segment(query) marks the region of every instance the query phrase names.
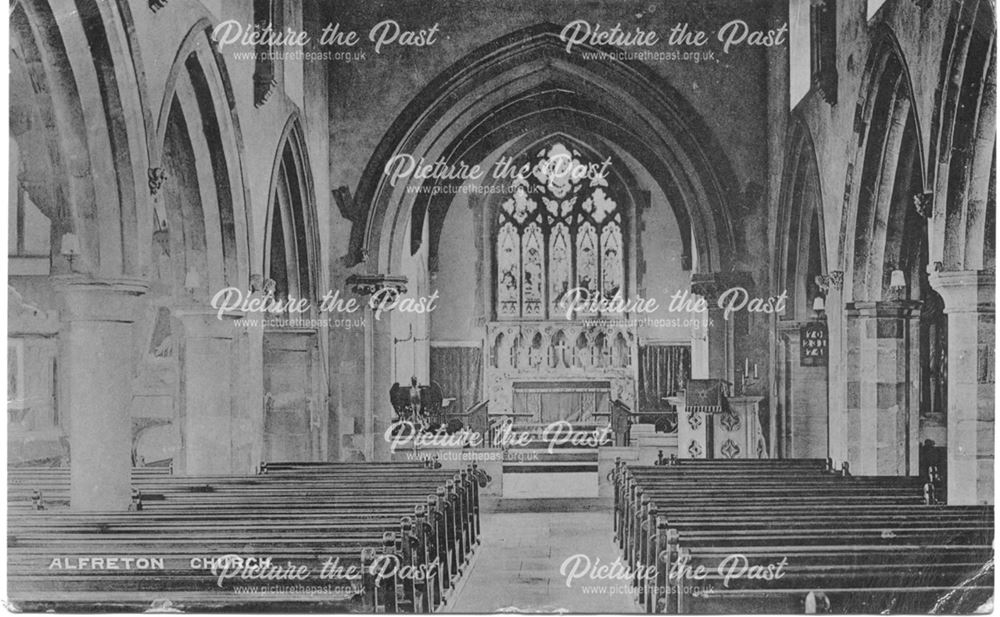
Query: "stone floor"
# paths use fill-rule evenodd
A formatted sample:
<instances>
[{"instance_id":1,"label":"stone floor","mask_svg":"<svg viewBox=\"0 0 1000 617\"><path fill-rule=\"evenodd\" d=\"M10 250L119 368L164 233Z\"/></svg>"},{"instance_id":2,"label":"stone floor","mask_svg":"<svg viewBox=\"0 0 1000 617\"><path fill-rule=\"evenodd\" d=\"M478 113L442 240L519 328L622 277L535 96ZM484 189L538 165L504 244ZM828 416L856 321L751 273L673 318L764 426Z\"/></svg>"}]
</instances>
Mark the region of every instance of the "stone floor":
<instances>
[{"instance_id":1,"label":"stone floor","mask_svg":"<svg viewBox=\"0 0 1000 617\"><path fill-rule=\"evenodd\" d=\"M457 613L528 612L621 613L641 612L622 582L580 579L567 586L560 569L566 559L578 554L586 555L592 563L611 564L619 555L612 534L612 507L608 500L588 499L503 499L482 504L482 540L469 570L465 572L445 611Z\"/></svg>"}]
</instances>

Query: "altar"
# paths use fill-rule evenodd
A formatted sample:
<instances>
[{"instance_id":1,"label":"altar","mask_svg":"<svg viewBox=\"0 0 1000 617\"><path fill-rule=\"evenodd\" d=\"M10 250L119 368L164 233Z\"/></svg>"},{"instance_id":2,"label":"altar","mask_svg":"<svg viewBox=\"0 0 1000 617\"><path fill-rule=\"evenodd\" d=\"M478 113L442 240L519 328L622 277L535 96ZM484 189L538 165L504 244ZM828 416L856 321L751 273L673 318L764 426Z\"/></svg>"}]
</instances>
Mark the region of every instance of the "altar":
<instances>
[{"instance_id":1,"label":"altar","mask_svg":"<svg viewBox=\"0 0 1000 617\"><path fill-rule=\"evenodd\" d=\"M611 383L606 380L585 381L563 380L545 380L541 381L517 381L512 384L512 410L517 422L546 423L565 421L576 424L607 420L610 410Z\"/></svg>"}]
</instances>

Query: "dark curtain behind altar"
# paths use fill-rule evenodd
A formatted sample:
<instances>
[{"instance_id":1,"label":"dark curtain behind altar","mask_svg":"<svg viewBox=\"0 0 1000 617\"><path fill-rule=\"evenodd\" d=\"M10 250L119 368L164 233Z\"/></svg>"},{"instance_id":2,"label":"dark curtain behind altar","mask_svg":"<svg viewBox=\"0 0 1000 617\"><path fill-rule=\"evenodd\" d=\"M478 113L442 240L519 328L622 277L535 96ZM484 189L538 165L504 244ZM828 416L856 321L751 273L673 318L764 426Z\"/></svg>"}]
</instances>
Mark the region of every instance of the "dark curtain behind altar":
<instances>
[{"instance_id":1,"label":"dark curtain behind altar","mask_svg":"<svg viewBox=\"0 0 1000 617\"><path fill-rule=\"evenodd\" d=\"M440 385L444 397L455 398L448 410L452 412L464 412L481 400L482 353L480 348L470 346L432 347L430 353L430 379Z\"/></svg>"},{"instance_id":2,"label":"dark curtain behind altar","mask_svg":"<svg viewBox=\"0 0 1000 617\"><path fill-rule=\"evenodd\" d=\"M675 395L684 388L691 374L691 366L690 347L686 345L665 345L648 345L639 347L639 413L659 413L670 411L670 406L662 397Z\"/></svg>"}]
</instances>

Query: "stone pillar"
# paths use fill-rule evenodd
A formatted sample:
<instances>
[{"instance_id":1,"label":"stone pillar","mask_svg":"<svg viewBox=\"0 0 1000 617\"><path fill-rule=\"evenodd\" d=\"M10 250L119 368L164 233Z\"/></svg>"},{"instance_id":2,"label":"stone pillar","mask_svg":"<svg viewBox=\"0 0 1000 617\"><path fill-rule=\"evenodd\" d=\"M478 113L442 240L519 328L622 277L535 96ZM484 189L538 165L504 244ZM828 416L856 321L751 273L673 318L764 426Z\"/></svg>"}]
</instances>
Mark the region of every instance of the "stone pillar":
<instances>
[{"instance_id":1,"label":"stone pillar","mask_svg":"<svg viewBox=\"0 0 1000 617\"><path fill-rule=\"evenodd\" d=\"M725 320L723 309L717 308L717 295L709 305L706 329L707 333L708 377L723 380L731 384L735 384L733 353L734 355L734 345L733 320Z\"/></svg>"},{"instance_id":2,"label":"stone pillar","mask_svg":"<svg viewBox=\"0 0 1000 617\"><path fill-rule=\"evenodd\" d=\"M778 321L778 331L780 351L778 355L780 365L776 368L783 373L778 382L782 387L779 393L781 400L781 456L792 458L824 458L829 457L828 366L801 366L801 329L807 321Z\"/></svg>"},{"instance_id":3,"label":"stone pillar","mask_svg":"<svg viewBox=\"0 0 1000 617\"><path fill-rule=\"evenodd\" d=\"M709 358L708 335L707 328L709 321L707 311L701 314L692 314L692 322L696 324L691 329L691 378L696 379L705 379L709 378L710 371L709 366Z\"/></svg>"},{"instance_id":4,"label":"stone pillar","mask_svg":"<svg viewBox=\"0 0 1000 617\"><path fill-rule=\"evenodd\" d=\"M846 337L847 318L844 310L843 289L843 271L832 271L823 278L828 287L826 299L826 312L829 340L827 375L829 384L827 405L829 422L828 431L829 455L838 469L842 462L849 460L848 448L850 443L847 436L850 429L850 421L848 416L847 391L846 350L850 348Z\"/></svg>"},{"instance_id":5,"label":"stone pillar","mask_svg":"<svg viewBox=\"0 0 1000 617\"><path fill-rule=\"evenodd\" d=\"M916 341L918 331L919 303L911 301L855 302L847 307L847 362L848 460L855 475L915 475L918 468L919 388L919 371Z\"/></svg>"},{"instance_id":6,"label":"stone pillar","mask_svg":"<svg viewBox=\"0 0 1000 617\"><path fill-rule=\"evenodd\" d=\"M233 445L243 431L248 429L262 431L263 426L247 427L234 409L233 388L237 384L240 367L236 354L235 343L238 333L234 320L243 315L227 313L219 318L216 311L194 308L176 310L175 313L182 326L179 356L181 367L180 383L181 391L180 419L182 439L182 452L178 472L189 475L248 473L248 469L234 469Z\"/></svg>"},{"instance_id":7,"label":"stone pillar","mask_svg":"<svg viewBox=\"0 0 1000 617\"><path fill-rule=\"evenodd\" d=\"M948 348L947 471L948 501L949 505L990 504L994 503L994 403L995 279L992 273L973 271L931 272L930 283L943 298L948 319Z\"/></svg>"},{"instance_id":8,"label":"stone pillar","mask_svg":"<svg viewBox=\"0 0 1000 617\"><path fill-rule=\"evenodd\" d=\"M371 329L370 352L367 358L371 367L369 374L372 383L370 406L367 411L364 436L367 460L385 461L390 459L389 443L384 437L385 433L395 416L389 397L389 392L394 381L392 356L393 352L393 331L391 322L398 314L383 312L378 320L373 318L369 320ZM403 388L409 386L409 379L394 376Z\"/></svg>"},{"instance_id":9,"label":"stone pillar","mask_svg":"<svg viewBox=\"0 0 1000 617\"><path fill-rule=\"evenodd\" d=\"M732 357L734 352L734 315L727 321L724 316L725 311L718 304L719 296L729 288L744 282L734 273L714 273L702 274L696 273L692 275L691 288L692 293L701 296L707 303L706 317L703 332L695 334L692 346L692 377L721 379L731 384L735 382Z\"/></svg>"},{"instance_id":10,"label":"stone pillar","mask_svg":"<svg viewBox=\"0 0 1000 617\"><path fill-rule=\"evenodd\" d=\"M97 280L76 276L52 277L55 286L62 296L64 328L61 337L60 376L63 381L62 392L70 411L70 504L72 509L82 511L109 510L126 510L130 502L131 478L131 422L130 411L134 363L133 326L141 297L147 290L146 282L136 280Z\"/></svg>"}]
</instances>

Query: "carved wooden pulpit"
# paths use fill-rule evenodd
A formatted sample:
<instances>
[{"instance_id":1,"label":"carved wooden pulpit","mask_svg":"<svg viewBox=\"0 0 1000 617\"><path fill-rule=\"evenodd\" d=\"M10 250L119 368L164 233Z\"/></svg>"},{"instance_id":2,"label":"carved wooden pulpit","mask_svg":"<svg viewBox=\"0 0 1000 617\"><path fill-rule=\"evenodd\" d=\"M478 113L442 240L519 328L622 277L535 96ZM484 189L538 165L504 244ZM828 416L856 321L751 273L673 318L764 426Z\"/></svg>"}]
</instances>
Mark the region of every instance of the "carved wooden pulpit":
<instances>
[{"instance_id":1,"label":"carved wooden pulpit","mask_svg":"<svg viewBox=\"0 0 1000 617\"><path fill-rule=\"evenodd\" d=\"M767 458L767 450L758 416L758 408L762 397L752 396L726 397L726 384L719 379L689 380L686 391L680 397L671 397L670 402L676 406L678 413L678 457L683 458L713 458L726 459Z\"/></svg>"}]
</instances>

